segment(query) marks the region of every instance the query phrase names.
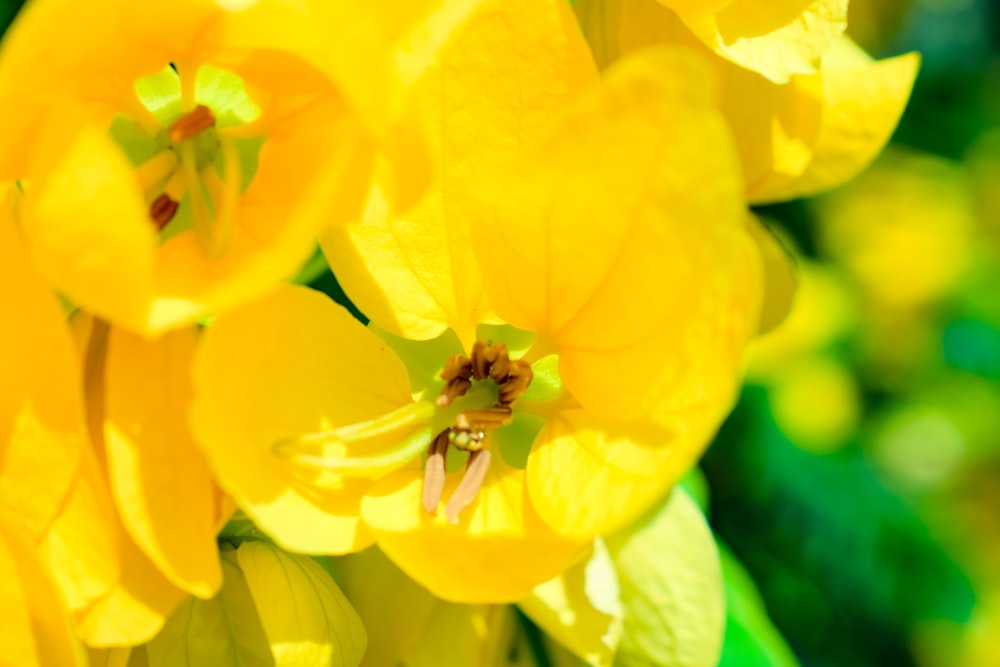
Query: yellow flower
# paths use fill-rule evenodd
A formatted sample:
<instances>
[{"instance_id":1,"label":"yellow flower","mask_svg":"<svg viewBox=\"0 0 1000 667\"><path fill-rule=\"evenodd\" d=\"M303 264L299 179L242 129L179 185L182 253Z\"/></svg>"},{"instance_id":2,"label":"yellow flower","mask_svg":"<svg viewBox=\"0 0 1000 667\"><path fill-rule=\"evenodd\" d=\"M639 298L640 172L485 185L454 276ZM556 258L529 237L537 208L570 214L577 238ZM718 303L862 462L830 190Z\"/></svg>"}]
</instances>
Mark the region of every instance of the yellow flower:
<instances>
[{"instance_id":1,"label":"yellow flower","mask_svg":"<svg viewBox=\"0 0 1000 667\"><path fill-rule=\"evenodd\" d=\"M58 302L31 267L5 207L0 220L0 306L7 315L0 364L4 381L0 396L0 523L0 605L3 612L2 638L5 663L21 665L84 665L80 648L74 638L66 605L45 563L44 547L38 546L60 515L79 475L86 434L79 378L71 342Z\"/></svg>"},{"instance_id":2,"label":"yellow flower","mask_svg":"<svg viewBox=\"0 0 1000 667\"><path fill-rule=\"evenodd\" d=\"M579 34L563 2L488 2L449 46L416 95L425 122L433 129L440 174L410 220L386 212L380 190L373 194L364 220L324 239L324 249L349 295L382 331L381 341L320 295L292 287L214 322L196 356L193 428L223 486L249 515L286 548L318 554L356 551L374 541L409 575L444 599L483 602L517 599L567 566L596 533L622 526L664 494L699 453L733 399L743 345L757 325L761 262L745 228L737 160L712 97L711 74L686 52L658 49L620 64L599 83ZM464 476L454 465L456 457L469 462Z\"/></svg>"},{"instance_id":3,"label":"yellow flower","mask_svg":"<svg viewBox=\"0 0 1000 667\"><path fill-rule=\"evenodd\" d=\"M678 44L693 48L712 60L723 84L720 106L733 132L742 161L747 198L757 204L810 195L843 183L861 171L885 145L906 105L920 59L915 53L875 62L845 37L825 40L816 52L816 68L790 71L791 76L777 78L751 63L716 56L702 45L693 26L655 0L582 0L575 5L582 26L601 66L608 65L631 51L655 44ZM733 2L729 8L782 7L789 2ZM795 25L815 27L815 23L802 21ZM835 3L815 2L810 7Z\"/></svg>"},{"instance_id":4,"label":"yellow flower","mask_svg":"<svg viewBox=\"0 0 1000 667\"><path fill-rule=\"evenodd\" d=\"M191 322L210 311L251 299L290 275L313 248L315 233L324 225L351 216L366 189L375 145L390 157L390 165L422 173L422 151L409 123L402 119L404 89L475 0L431 0L407 3L403 10L391 2L190 0L156 4L105 0L84 5L66 0L37 0L28 4L5 39L0 62L0 101L4 130L0 143L0 176L21 181L27 194L19 210L19 225L43 274L71 300L103 318L144 334L157 333ZM409 176L397 181L393 201L413 199L422 182Z\"/></svg>"}]
</instances>

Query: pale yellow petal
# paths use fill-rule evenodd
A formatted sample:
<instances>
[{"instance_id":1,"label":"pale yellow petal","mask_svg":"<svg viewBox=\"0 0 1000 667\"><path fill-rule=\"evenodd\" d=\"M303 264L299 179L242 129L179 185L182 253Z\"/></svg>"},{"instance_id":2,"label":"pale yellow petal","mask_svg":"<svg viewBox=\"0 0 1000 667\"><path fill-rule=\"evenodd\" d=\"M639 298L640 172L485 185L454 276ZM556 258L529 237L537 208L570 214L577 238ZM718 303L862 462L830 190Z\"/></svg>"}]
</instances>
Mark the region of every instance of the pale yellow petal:
<instances>
[{"instance_id":1,"label":"pale yellow petal","mask_svg":"<svg viewBox=\"0 0 1000 667\"><path fill-rule=\"evenodd\" d=\"M149 667L197 667L201 665L229 664L244 667L269 667L275 664L244 574L240 569L235 549L225 546L219 556L223 572L223 584L217 595L209 600L189 598L182 603L166 622L162 631L145 646ZM297 611L285 608L286 612Z\"/></svg>"},{"instance_id":2,"label":"pale yellow petal","mask_svg":"<svg viewBox=\"0 0 1000 667\"><path fill-rule=\"evenodd\" d=\"M39 539L54 519L72 488L86 441L81 383L72 341L60 304L32 266L25 247L17 237L10 215L10 197L17 197L16 187L5 185L0 190L0 306L11 315L9 326L5 327L3 352L0 356L0 375L3 379L0 395L0 508L16 514L35 539Z\"/></svg>"},{"instance_id":3,"label":"pale yellow petal","mask_svg":"<svg viewBox=\"0 0 1000 667\"><path fill-rule=\"evenodd\" d=\"M20 667L81 666L86 664L84 652L73 634L66 608L57 588L33 552L29 541L31 536L21 529L7 523L10 518L6 514L0 518L0 574L4 582L0 589L0 626L2 633L4 662Z\"/></svg>"},{"instance_id":4,"label":"pale yellow petal","mask_svg":"<svg viewBox=\"0 0 1000 667\"><path fill-rule=\"evenodd\" d=\"M287 553L267 542L243 542L236 554L277 667L309 667L313 665L328 665L332 667L354 667L359 664L366 648L367 637L360 619L332 578L317 562L308 557Z\"/></svg>"},{"instance_id":5,"label":"pale yellow petal","mask_svg":"<svg viewBox=\"0 0 1000 667\"><path fill-rule=\"evenodd\" d=\"M914 53L874 62L848 39L837 43L824 58L821 70L817 75L794 77L783 96L796 107L791 111L799 117L810 114L815 115L811 135L807 135L809 159L801 169L784 170L777 164L768 175L749 184L748 194L753 202L760 203L808 196L841 184L856 175L871 162L887 143L907 104L920 61L919 55ZM780 145L776 139L776 155ZM791 137L783 141L797 141Z\"/></svg>"},{"instance_id":6,"label":"pale yellow petal","mask_svg":"<svg viewBox=\"0 0 1000 667\"><path fill-rule=\"evenodd\" d=\"M848 0L734 0L716 12L680 13L681 17L698 37L715 52L742 67L756 72L777 83L785 83L792 75L817 71L822 54L846 29Z\"/></svg>"},{"instance_id":7,"label":"pale yellow petal","mask_svg":"<svg viewBox=\"0 0 1000 667\"><path fill-rule=\"evenodd\" d=\"M436 65L422 77L413 94L414 108L427 128L437 169L430 191L416 207L397 218L383 188L376 188L370 196L363 221L329 231L321 242L344 290L367 316L384 329L409 338L428 339L451 327L468 346L474 339L476 325L491 315L469 238L469 225L478 220L492 203L477 197L477 182L488 181L496 171L509 167L541 136L573 94L596 80L597 72L566 3L560 0L484 2L443 50Z\"/></svg>"},{"instance_id":8,"label":"pale yellow petal","mask_svg":"<svg viewBox=\"0 0 1000 667\"><path fill-rule=\"evenodd\" d=\"M744 267L747 239L742 228L743 208L738 167L722 118L712 110L715 104L711 73L695 55L683 50L665 48L640 52L608 72L602 87L584 98L569 117L511 181L495 185L496 213L475 227L474 240L491 302L499 315L516 327L536 331L559 352L559 372L568 390L589 410L608 417L632 419L648 411L647 398L655 386L683 373L683 361L675 351L692 343L703 327L725 326L731 313L715 300L741 289L735 282Z\"/></svg>"},{"instance_id":9,"label":"pale yellow petal","mask_svg":"<svg viewBox=\"0 0 1000 667\"><path fill-rule=\"evenodd\" d=\"M74 612L78 612L108 593L118 581L120 575L119 542L119 522L104 475L92 450L89 446L83 453L79 474L70 495L58 516L38 545L39 557L48 564L68 606Z\"/></svg>"},{"instance_id":10,"label":"pale yellow petal","mask_svg":"<svg viewBox=\"0 0 1000 667\"><path fill-rule=\"evenodd\" d=\"M203 598L211 597L222 583L215 538L216 506L214 484L203 454L195 444L187 426L187 415L192 393L190 374L198 330L189 327L150 341L114 328L109 339L105 380L105 442L112 490L122 521L139 546L169 580L182 589Z\"/></svg>"},{"instance_id":11,"label":"pale yellow petal","mask_svg":"<svg viewBox=\"0 0 1000 667\"><path fill-rule=\"evenodd\" d=\"M457 525L450 524L441 509L433 516L422 507L422 475L416 471L399 471L384 478L369 491L362 503L362 516L375 535L380 548L406 573L437 596L448 601L471 603L495 603L515 601L527 595L535 585L550 578L570 565L585 547L586 541L560 537L544 524L532 508L525 485L524 472L507 466L501 456L493 456L481 489L475 501L461 513ZM461 472L448 475L443 494L445 502L457 488Z\"/></svg>"},{"instance_id":12,"label":"pale yellow petal","mask_svg":"<svg viewBox=\"0 0 1000 667\"><path fill-rule=\"evenodd\" d=\"M286 287L246 307L218 317L204 335L194 361L195 398L192 409L192 428L221 485L252 518L280 544L292 550L320 553L342 553L357 550L370 543L371 536L358 520L359 500L369 481L300 469L275 455L275 445L283 440L377 417L411 402L406 368L393 352L341 307L319 292L300 287ZM391 443L372 441L371 451Z\"/></svg>"},{"instance_id":13,"label":"pale yellow petal","mask_svg":"<svg viewBox=\"0 0 1000 667\"><path fill-rule=\"evenodd\" d=\"M76 614L77 634L86 644L96 647L104 647L140 644L149 640L159 632L167 618L187 594L169 582L139 549L120 525L116 543L118 543L121 574L115 586L107 593L82 611Z\"/></svg>"}]
</instances>

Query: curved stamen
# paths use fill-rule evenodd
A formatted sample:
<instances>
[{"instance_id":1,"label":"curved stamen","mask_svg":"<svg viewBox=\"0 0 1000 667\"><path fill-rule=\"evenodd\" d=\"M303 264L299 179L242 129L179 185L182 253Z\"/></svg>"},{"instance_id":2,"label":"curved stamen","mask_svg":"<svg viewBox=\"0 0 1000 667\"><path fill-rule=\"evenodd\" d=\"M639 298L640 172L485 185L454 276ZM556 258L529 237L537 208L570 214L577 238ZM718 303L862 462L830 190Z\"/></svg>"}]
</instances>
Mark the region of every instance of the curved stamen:
<instances>
[{"instance_id":1,"label":"curved stamen","mask_svg":"<svg viewBox=\"0 0 1000 667\"><path fill-rule=\"evenodd\" d=\"M488 450L481 450L470 453L465 473L458 487L452 495L447 504L445 510L446 516L450 524L458 524L458 514L473 502L478 495L490 463L491 455Z\"/></svg>"},{"instance_id":2,"label":"curved stamen","mask_svg":"<svg viewBox=\"0 0 1000 667\"><path fill-rule=\"evenodd\" d=\"M323 456L304 453L296 450L292 440L281 441L274 445L274 452L289 463L327 471L337 472L346 476L370 476L391 471L404 465L418 456L427 449L427 441L433 431L429 425L416 430L401 441L397 446L369 456ZM325 442L333 442L331 438Z\"/></svg>"}]
</instances>

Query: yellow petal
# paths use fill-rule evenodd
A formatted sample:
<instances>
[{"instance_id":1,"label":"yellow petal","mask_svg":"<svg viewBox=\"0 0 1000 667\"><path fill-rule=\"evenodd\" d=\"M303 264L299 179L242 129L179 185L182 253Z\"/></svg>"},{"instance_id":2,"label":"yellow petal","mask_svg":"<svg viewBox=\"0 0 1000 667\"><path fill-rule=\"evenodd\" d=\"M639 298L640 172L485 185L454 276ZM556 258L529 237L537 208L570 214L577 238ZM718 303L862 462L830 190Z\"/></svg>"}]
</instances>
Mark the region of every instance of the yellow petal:
<instances>
[{"instance_id":1,"label":"yellow petal","mask_svg":"<svg viewBox=\"0 0 1000 667\"><path fill-rule=\"evenodd\" d=\"M469 224L480 218L489 204L476 196L476 183L488 180L495 171L512 166L527 146L534 144L571 96L597 79L597 73L566 3L559 0L501 2L493 0L483 3L442 52L438 64L427 71L413 93L413 105L430 134L433 157L438 166L431 188L419 205L396 218L383 189L377 187L371 195L363 221L328 231L321 242L343 288L360 309L380 327L408 338L430 339L451 327L468 347L474 341L476 325L491 315L469 238Z\"/></svg>"},{"instance_id":2,"label":"yellow petal","mask_svg":"<svg viewBox=\"0 0 1000 667\"><path fill-rule=\"evenodd\" d=\"M46 179L34 186L25 198L20 228L31 248L32 255L42 274L68 297L102 317L138 326L147 320L157 241L131 167L123 154L100 129L93 127L82 131L69 145Z\"/></svg>"},{"instance_id":3,"label":"yellow petal","mask_svg":"<svg viewBox=\"0 0 1000 667\"><path fill-rule=\"evenodd\" d=\"M734 0L716 11L700 11L679 14L692 31L711 49L739 66L752 70L777 83L785 83L792 75L813 72L818 68L821 55L846 28L848 0Z\"/></svg>"},{"instance_id":4,"label":"yellow petal","mask_svg":"<svg viewBox=\"0 0 1000 667\"><path fill-rule=\"evenodd\" d=\"M119 552L119 521L112 502L106 480L92 449L88 446L83 453L79 476L62 510L39 545L39 557L48 564L68 606L75 613L108 593L117 582L120 575Z\"/></svg>"},{"instance_id":5,"label":"yellow petal","mask_svg":"<svg viewBox=\"0 0 1000 667\"><path fill-rule=\"evenodd\" d=\"M712 533L699 507L681 488L672 493L668 502L630 529L608 540L608 546L618 568L625 612L624 633L617 658L626 664L675 665L679 667L710 667L718 664L722 648L726 617L724 587L718 553Z\"/></svg>"},{"instance_id":6,"label":"yellow petal","mask_svg":"<svg viewBox=\"0 0 1000 667\"><path fill-rule=\"evenodd\" d=\"M802 169L782 170L779 163L772 167L772 172L750 184L748 194L753 202L758 203L808 196L843 183L858 174L882 150L895 128L907 103L916 76L920 58L914 53L874 62L846 38L837 43L824 58L820 72L816 75L795 77L788 86L791 90L777 93L783 115L800 117L814 114L809 135L794 130L782 139L779 134L779 121L775 121L775 156L790 142L808 142L809 159Z\"/></svg>"},{"instance_id":7,"label":"yellow petal","mask_svg":"<svg viewBox=\"0 0 1000 667\"><path fill-rule=\"evenodd\" d=\"M162 630L146 647L150 667L193 667L217 664L250 665L262 667L275 664L244 573L240 569L235 551L230 547L219 554L223 572L223 583L218 595L208 601L190 598L184 601L170 617ZM286 613L295 611L286 607Z\"/></svg>"},{"instance_id":8,"label":"yellow petal","mask_svg":"<svg viewBox=\"0 0 1000 667\"><path fill-rule=\"evenodd\" d=\"M621 424L600 418L581 410L564 410L550 416L535 442L528 458L526 477L532 503L542 518L558 532L584 539L600 533L607 534L630 524L673 486L694 462L707 444L719 417L695 419L691 417L672 429L651 423Z\"/></svg>"},{"instance_id":9,"label":"yellow petal","mask_svg":"<svg viewBox=\"0 0 1000 667\"><path fill-rule=\"evenodd\" d=\"M4 580L0 590L0 614L4 661L8 664L29 667L45 667L53 665L81 666L86 664L84 652L73 635L64 603L48 574L36 558L29 543L30 534L8 523L9 517L5 515L0 518L0 576Z\"/></svg>"},{"instance_id":10,"label":"yellow petal","mask_svg":"<svg viewBox=\"0 0 1000 667\"><path fill-rule=\"evenodd\" d=\"M140 550L120 525L117 539L121 571L120 578L112 589L83 611L76 614L78 636L87 644L96 647L132 645L146 642L159 632L167 618L187 594L169 582L156 567Z\"/></svg>"},{"instance_id":11,"label":"yellow petal","mask_svg":"<svg viewBox=\"0 0 1000 667\"><path fill-rule=\"evenodd\" d=\"M793 259L790 253L758 217L751 214L748 218L747 225L752 237L756 243L761 258L764 271L764 297L758 333L765 333L777 326L784 320L791 310L798 283L798 279Z\"/></svg>"},{"instance_id":12,"label":"yellow petal","mask_svg":"<svg viewBox=\"0 0 1000 667\"><path fill-rule=\"evenodd\" d=\"M312 665L329 665L333 667L353 667L359 664L365 652L367 637L360 619L329 574L313 560L307 557L286 553L271 544L263 542L244 542L237 550L236 555L270 646L277 667L308 667Z\"/></svg>"},{"instance_id":13,"label":"yellow petal","mask_svg":"<svg viewBox=\"0 0 1000 667\"><path fill-rule=\"evenodd\" d=\"M565 385L587 410L627 420L647 412L647 396L665 376L681 374L681 361L674 353L696 337L698 327L722 325L729 311L706 313L706 294L737 290L735 275L741 271L748 242L740 228L743 218L738 166L721 117L715 112L711 73L693 53L665 48L640 52L608 72L602 87L583 98L565 123L522 165L512 182L495 185L496 212L474 228L474 238L490 300L505 321L551 340L560 356L559 371Z\"/></svg>"},{"instance_id":14,"label":"yellow petal","mask_svg":"<svg viewBox=\"0 0 1000 667\"><path fill-rule=\"evenodd\" d=\"M196 446L187 427L187 412L191 397L190 367L197 339L197 331L189 327L150 341L114 328L109 339L105 381L105 440L111 485L123 523L141 549L174 585L203 598L211 597L222 583L215 538L216 506L214 484L203 454Z\"/></svg>"},{"instance_id":15,"label":"yellow petal","mask_svg":"<svg viewBox=\"0 0 1000 667\"><path fill-rule=\"evenodd\" d=\"M621 636L624 613L616 570L606 547L601 540L596 539L591 557L586 561L578 563L558 577L537 586L529 597L519 603L520 609L548 635L556 639L590 665L611 665Z\"/></svg>"},{"instance_id":16,"label":"yellow petal","mask_svg":"<svg viewBox=\"0 0 1000 667\"><path fill-rule=\"evenodd\" d=\"M471 665L499 667L512 665L508 661L520 624L511 606L454 604L440 600L410 578L397 567L376 547L359 553L336 559L334 566L345 593L359 615L368 633L372 638L361 664L365 667L464 667ZM384 637L393 639L389 641L378 641Z\"/></svg>"},{"instance_id":17,"label":"yellow petal","mask_svg":"<svg viewBox=\"0 0 1000 667\"><path fill-rule=\"evenodd\" d=\"M358 502L369 482L363 479L317 474L297 469L275 455L274 445L285 439L373 418L412 402L405 365L390 350L343 309L318 292L298 287L285 287L247 307L220 316L203 336L194 362L195 397L191 414L192 428L221 485L252 518L280 544L292 550L319 553L342 553L357 550L370 543L371 536L358 520Z\"/></svg>"},{"instance_id":18,"label":"yellow petal","mask_svg":"<svg viewBox=\"0 0 1000 667\"><path fill-rule=\"evenodd\" d=\"M450 601L470 603L494 603L515 601L527 595L533 587L565 569L579 556L586 542L559 537L541 521L529 502L523 471L508 467L501 456L494 455L476 500L460 514L458 525L449 524L442 510L432 516L422 506L422 474L416 471L398 471L382 479L366 494L361 507L363 518L375 535L380 548L406 573L437 596ZM462 473L448 475L443 495L447 500L457 486Z\"/></svg>"},{"instance_id":19,"label":"yellow petal","mask_svg":"<svg viewBox=\"0 0 1000 667\"><path fill-rule=\"evenodd\" d=\"M11 511L37 540L48 528L71 490L86 440L80 377L72 341L59 303L31 265L25 246L19 241L10 217L9 197L16 194L5 184L0 190L0 295L0 307L13 317L4 329L3 352L0 356L0 375L3 379L0 395L0 508Z\"/></svg>"}]
</instances>

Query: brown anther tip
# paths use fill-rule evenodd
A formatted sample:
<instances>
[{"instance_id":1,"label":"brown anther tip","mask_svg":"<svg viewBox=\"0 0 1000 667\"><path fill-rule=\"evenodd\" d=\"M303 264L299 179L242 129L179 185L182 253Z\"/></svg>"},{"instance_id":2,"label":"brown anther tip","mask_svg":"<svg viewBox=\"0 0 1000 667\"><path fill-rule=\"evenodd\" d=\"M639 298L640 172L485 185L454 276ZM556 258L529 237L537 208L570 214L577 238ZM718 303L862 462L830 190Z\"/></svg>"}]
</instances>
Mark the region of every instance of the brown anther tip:
<instances>
[{"instance_id":1,"label":"brown anther tip","mask_svg":"<svg viewBox=\"0 0 1000 667\"><path fill-rule=\"evenodd\" d=\"M503 405L508 405L524 395L533 380L533 371L528 363L522 360L518 360L511 363L511 369L507 383L501 386L498 392L498 400Z\"/></svg>"},{"instance_id":2,"label":"brown anther tip","mask_svg":"<svg viewBox=\"0 0 1000 667\"><path fill-rule=\"evenodd\" d=\"M482 380L488 376L491 363L487 356L488 346L486 342L480 340L475 342L472 348L470 355L472 367L472 377L476 380Z\"/></svg>"},{"instance_id":3,"label":"brown anther tip","mask_svg":"<svg viewBox=\"0 0 1000 667\"><path fill-rule=\"evenodd\" d=\"M172 144L186 140L215 125L216 119L211 109L205 105L197 105L193 110L177 119L169 129L169 138Z\"/></svg>"},{"instance_id":4,"label":"brown anther tip","mask_svg":"<svg viewBox=\"0 0 1000 667\"><path fill-rule=\"evenodd\" d=\"M149 210L149 215L158 230L162 230L174 217L179 207L179 203L164 193L157 197L151 204Z\"/></svg>"},{"instance_id":5,"label":"brown anther tip","mask_svg":"<svg viewBox=\"0 0 1000 667\"><path fill-rule=\"evenodd\" d=\"M471 360L463 355L454 355L448 359L439 377L444 380L449 381L457 377L461 377L467 379L471 379L473 372Z\"/></svg>"}]
</instances>

